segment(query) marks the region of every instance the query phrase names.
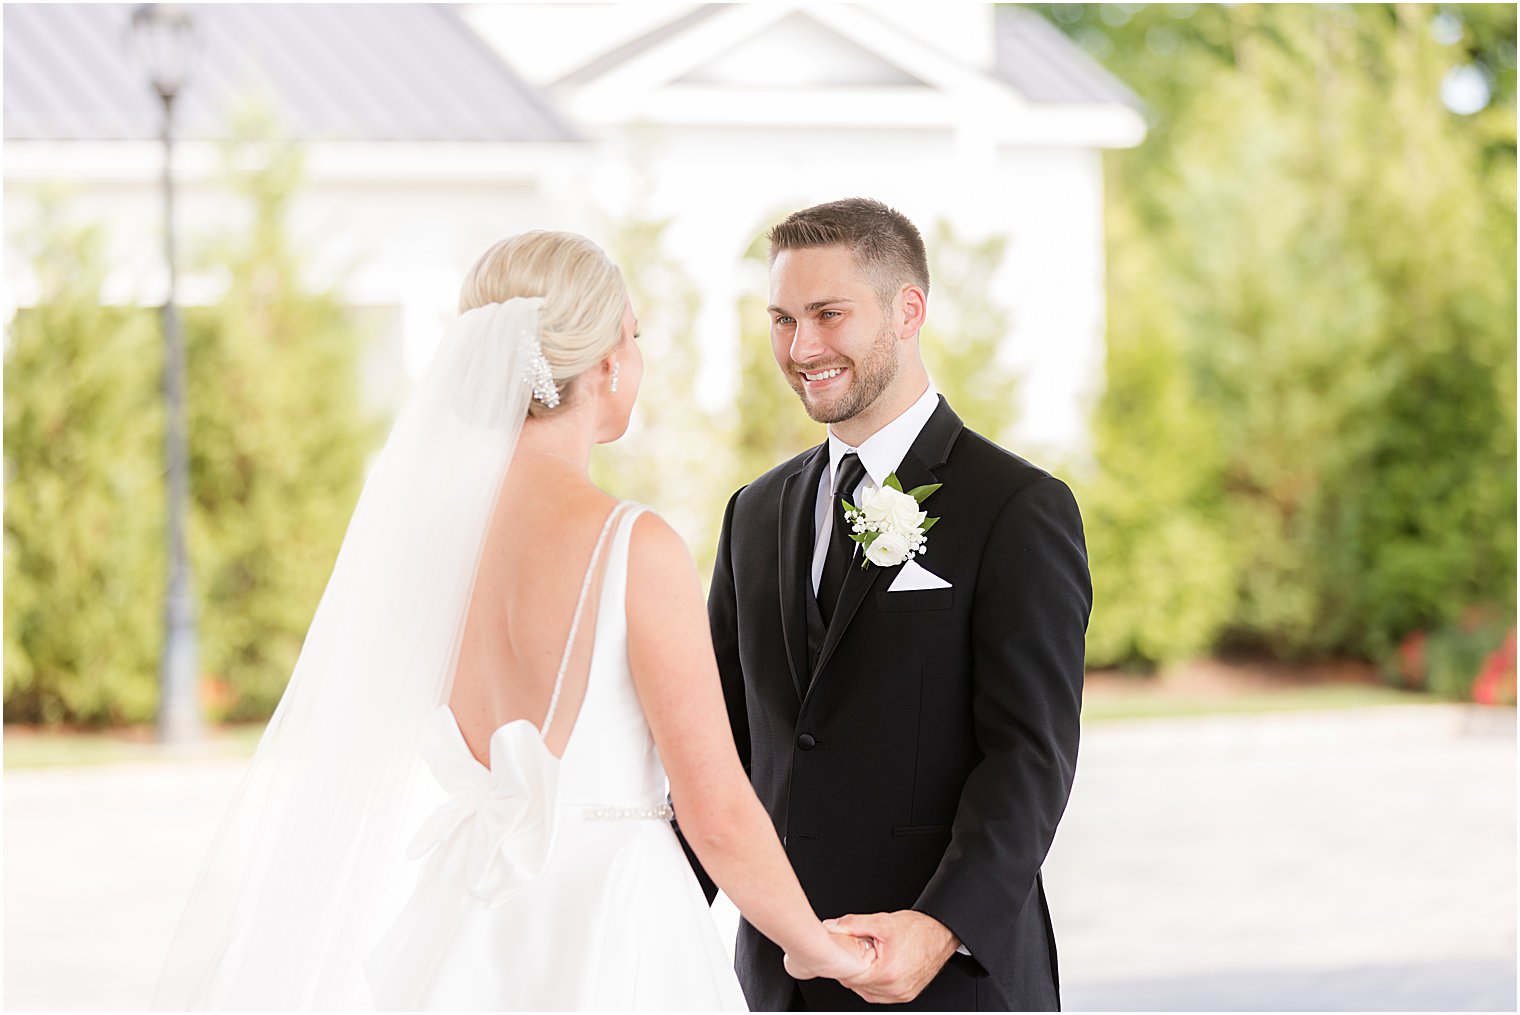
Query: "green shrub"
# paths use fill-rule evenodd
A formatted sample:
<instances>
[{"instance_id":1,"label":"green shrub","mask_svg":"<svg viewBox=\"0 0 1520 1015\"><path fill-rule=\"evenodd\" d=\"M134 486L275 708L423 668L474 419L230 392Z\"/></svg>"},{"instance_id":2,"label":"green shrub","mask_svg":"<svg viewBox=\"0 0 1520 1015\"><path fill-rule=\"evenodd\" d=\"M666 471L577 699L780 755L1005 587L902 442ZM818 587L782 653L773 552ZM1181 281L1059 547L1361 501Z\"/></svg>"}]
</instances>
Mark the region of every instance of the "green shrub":
<instances>
[{"instance_id":1,"label":"green shrub","mask_svg":"<svg viewBox=\"0 0 1520 1015\"><path fill-rule=\"evenodd\" d=\"M255 133L228 152L228 164L258 164L258 170L233 174L233 185L252 210L250 232L213 247L211 256L230 273L230 286L218 304L187 315L192 486L195 503L191 535L200 603L201 666L213 715L234 720L267 718L281 695L330 572L362 483L366 458L381 434L363 414L358 383L359 333L335 295L311 291L301 280L300 262L290 249L284 221L300 177L300 152Z\"/></svg>"},{"instance_id":2,"label":"green shrub","mask_svg":"<svg viewBox=\"0 0 1520 1015\"><path fill-rule=\"evenodd\" d=\"M283 691L338 548L379 432L361 416L358 383L359 335L334 296L306 291L282 224L299 174L299 155L265 136L250 136L229 161L262 168L232 175L232 185L252 210L250 232L216 245L208 256L229 274L229 288L218 304L185 312L192 502L189 537L199 626L199 661L208 712L216 719L265 719ZM165 577L160 329L154 312L101 305L99 239L47 221L35 250L41 300L12 321L5 365L5 711L7 721L97 724L143 722L155 714Z\"/></svg>"},{"instance_id":3,"label":"green shrub","mask_svg":"<svg viewBox=\"0 0 1520 1015\"><path fill-rule=\"evenodd\" d=\"M1168 69L1187 89L1160 88L1168 115L1147 146L1115 157L1111 176L1108 388L1096 413L1097 476L1084 497L1096 586L1092 641L1094 662L1158 662L1227 644L1252 646L1281 656L1348 655L1380 659L1411 630L1443 627L1476 605L1512 612L1515 601L1515 226L1512 117L1464 121L1441 107L1441 76L1466 54L1433 41L1430 7L1317 8L1287 6L1201 9L1191 62Z\"/></svg>"},{"instance_id":4,"label":"green shrub","mask_svg":"<svg viewBox=\"0 0 1520 1015\"><path fill-rule=\"evenodd\" d=\"M162 361L158 325L151 312L103 305L98 297L104 274L98 233L65 225L55 209L48 209L35 236L20 243L31 250L41 296L37 306L19 311L8 327L4 370L5 520L4 707L7 722L129 723L150 720L156 707L158 658L164 599L163 412L156 390Z\"/></svg>"}]
</instances>

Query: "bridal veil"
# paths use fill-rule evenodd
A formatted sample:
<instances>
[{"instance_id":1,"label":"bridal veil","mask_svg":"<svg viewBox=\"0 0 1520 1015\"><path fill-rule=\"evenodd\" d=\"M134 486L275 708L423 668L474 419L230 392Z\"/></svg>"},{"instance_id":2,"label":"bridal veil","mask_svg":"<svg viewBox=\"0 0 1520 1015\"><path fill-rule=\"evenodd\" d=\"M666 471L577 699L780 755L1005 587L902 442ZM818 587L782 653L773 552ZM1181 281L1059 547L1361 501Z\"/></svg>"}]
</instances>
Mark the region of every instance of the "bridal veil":
<instances>
[{"instance_id":1,"label":"bridal veil","mask_svg":"<svg viewBox=\"0 0 1520 1015\"><path fill-rule=\"evenodd\" d=\"M403 902L411 879L404 850L427 782L416 751L426 716L448 697L470 595L490 518L530 404L541 299L520 297L467 310L451 326L423 379L403 409L368 477L292 677L216 838L170 950L153 1007L175 1009L343 1009L371 1007L362 962Z\"/></svg>"}]
</instances>

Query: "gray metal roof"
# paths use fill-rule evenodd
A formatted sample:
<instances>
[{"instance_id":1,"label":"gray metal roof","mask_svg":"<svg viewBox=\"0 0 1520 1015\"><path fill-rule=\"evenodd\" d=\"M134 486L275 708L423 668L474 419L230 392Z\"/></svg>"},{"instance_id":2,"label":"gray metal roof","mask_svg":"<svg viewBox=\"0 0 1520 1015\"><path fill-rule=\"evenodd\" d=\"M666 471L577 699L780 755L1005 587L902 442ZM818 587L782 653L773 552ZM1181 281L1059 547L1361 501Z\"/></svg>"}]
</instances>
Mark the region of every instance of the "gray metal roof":
<instances>
[{"instance_id":1,"label":"gray metal roof","mask_svg":"<svg viewBox=\"0 0 1520 1015\"><path fill-rule=\"evenodd\" d=\"M1139 109L1144 105L1136 95L1063 33L1033 10L999 3L995 16L996 44L994 74L1031 101L1041 103L1115 103Z\"/></svg>"},{"instance_id":2,"label":"gray metal roof","mask_svg":"<svg viewBox=\"0 0 1520 1015\"><path fill-rule=\"evenodd\" d=\"M405 141L575 141L579 135L447 6L439 4L191 4L202 52L175 108L180 131L186 137L215 138L227 134L229 111L252 95L263 97L292 136L306 140ZM161 105L137 59L128 28L134 4L25 4L3 4L3 132L6 139L118 140L158 137Z\"/></svg>"}]
</instances>

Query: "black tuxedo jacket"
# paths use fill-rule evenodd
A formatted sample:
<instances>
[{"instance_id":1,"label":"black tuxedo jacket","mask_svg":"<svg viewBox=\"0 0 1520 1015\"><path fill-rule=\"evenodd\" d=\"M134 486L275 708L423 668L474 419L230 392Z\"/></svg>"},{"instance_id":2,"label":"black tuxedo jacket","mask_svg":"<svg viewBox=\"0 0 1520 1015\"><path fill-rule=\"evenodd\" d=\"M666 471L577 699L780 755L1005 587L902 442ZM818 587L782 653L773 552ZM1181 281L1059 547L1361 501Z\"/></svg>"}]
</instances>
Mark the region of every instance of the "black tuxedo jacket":
<instances>
[{"instance_id":1,"label":"black tuxedo jacket","mask_svg":"<svg viewBox=\"0 0 1520 1015\"><path fill-rule=\"evenodd\" d=\"M735 742L811 903L822 917L916 908L948 926L972 953L955 956L910 1007L931 1010L1053 1010L1059 1008L1057 954L1039 872L1069 796L1076 761L1085 635L1092 593L1080 516L1066 485L969 430L942 399L897 471L903 488L943 484L922 506L937 522L918 561L952 588L888 592L901 567L851 567L811 674L809 640L816 494L829 457L825 443L772 470L733 495L725 514L709 600L711 627ZM746 923L740 923L736 968L752 1010L786 1010L798 983L785 974L780 950ZM833 980L801 983L804 1000L814 1010L872 1007ZM716 890L697 867L710 899Z\"/></svg>"}]
</instances>

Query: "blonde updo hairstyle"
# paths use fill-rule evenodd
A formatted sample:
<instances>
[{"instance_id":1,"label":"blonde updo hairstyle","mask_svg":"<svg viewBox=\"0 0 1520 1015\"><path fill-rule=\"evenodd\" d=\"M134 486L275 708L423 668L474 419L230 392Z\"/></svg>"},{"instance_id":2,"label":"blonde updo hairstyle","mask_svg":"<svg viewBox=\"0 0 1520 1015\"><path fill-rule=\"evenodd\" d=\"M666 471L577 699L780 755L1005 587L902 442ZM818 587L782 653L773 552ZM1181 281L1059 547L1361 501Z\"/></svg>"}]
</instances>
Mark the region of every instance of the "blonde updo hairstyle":
<instances>
[{"instance_id":1,"label":"blonde updo hairstyle","mask_svg":"<svg viewBox=\"0 0 1520 1015\"><path fill-rule=\"evenodd\" d=\"M621 342L622 322L627 295L620 270L595 243L573 232L531 231L502 240L486 251L466 275L460 294L459 313L516 297L544 297L540 312L540 343L561 397L560 407L552 410L534 398L529 403L529 419L556 414L571 402L576 378L612 352Z\"/></svg>"}]
</instances>

